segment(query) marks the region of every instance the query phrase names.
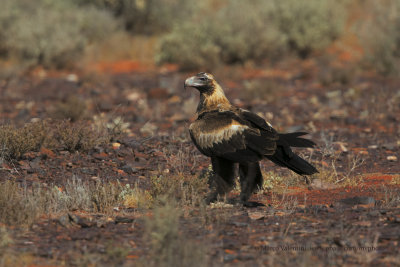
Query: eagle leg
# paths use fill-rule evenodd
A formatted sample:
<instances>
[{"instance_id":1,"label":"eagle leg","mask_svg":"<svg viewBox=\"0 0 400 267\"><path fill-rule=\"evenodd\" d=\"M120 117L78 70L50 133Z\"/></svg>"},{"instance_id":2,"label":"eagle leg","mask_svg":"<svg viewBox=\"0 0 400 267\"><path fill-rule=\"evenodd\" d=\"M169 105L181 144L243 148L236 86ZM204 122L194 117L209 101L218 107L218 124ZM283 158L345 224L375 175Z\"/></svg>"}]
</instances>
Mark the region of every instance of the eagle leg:
<instances>
[{"instance_id":1,"label":"eagle leg","mask_svg":"<svg viewBox=\"0 0 400 267\"><path fill-rule=\"evenodd\" d=\"M261 187L263 179L261 171L259 164L259 162L249 162L247 163L240 163L239 165L239 169L241 189L240 199L242 203L246 206L246 203L249 203L248 200L253 192L258 188L256 187Z\"/></svg>"},{"instance_id":2,"label":"eagle leg","mask_svg":"<svg viewBox=\"0 0 400 267\"><path fill-rule=\"evenodd\" d=\"M209 203L217 200L218 196L222 197L232 189L234 184L235 172L235 163L229 160L223 158L217 157L212 157L211 160L214 174L211 178L210 184L211 192L207 198L207 202Z\"/></svg>"}]
</instances>

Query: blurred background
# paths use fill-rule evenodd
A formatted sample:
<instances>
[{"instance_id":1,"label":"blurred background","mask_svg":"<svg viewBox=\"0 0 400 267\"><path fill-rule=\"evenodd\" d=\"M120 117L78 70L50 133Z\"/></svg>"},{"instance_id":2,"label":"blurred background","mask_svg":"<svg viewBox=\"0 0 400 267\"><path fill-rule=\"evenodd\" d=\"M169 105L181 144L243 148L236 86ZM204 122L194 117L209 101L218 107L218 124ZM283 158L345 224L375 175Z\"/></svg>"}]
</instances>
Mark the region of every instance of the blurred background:
<instances>
[{"instance_id":1,"label":"blurred background","mask_svg":"<svg viewBox=\"0 0 400 267\"><path fill-rule=\"evenodd\" d=\"M130 71L138 68L147 69L163 65L173 69L188 70L215 70L228 65L238 65L248 67L261 66L272 66L295 58L301 61L316 60L321 66L334 65L338 71L320 79L327 81L334 79L345 80L358 71L368 71L389 76L398 73L400 52L400 0L310 0L306 1L288 0L251 0L247 1L229 0L73 0L2 0L0 14L0 77L5 78L18 74L29 72L38 68L101 71ZM340 70L342 66L346 69L345 73Z\"/></svg>"}]
</instances>

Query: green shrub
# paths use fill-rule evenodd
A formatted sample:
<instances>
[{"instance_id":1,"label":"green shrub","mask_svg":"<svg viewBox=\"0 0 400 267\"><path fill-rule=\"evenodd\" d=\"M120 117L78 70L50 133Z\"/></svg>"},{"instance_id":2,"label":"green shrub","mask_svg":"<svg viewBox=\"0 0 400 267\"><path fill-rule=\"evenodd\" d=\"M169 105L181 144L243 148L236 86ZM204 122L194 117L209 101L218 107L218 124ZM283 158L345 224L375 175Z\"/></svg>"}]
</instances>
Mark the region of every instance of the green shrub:
<instances>
[{"instance_id":1,"label":"green shrub","mask_svg":"<svg viewBox=\"0 0 400 267\"><path fill-rule=\"evenodd\" d=\"M397 74L400 69L400 0L385 0L380 2L369 0L371 1L366 1L366 8L369 13L366 19L360 20L357 26L357 32L361 39L361 43L364 48L365 52L364 62L368 68L374 69L379 73L386 75L393 74Z\"/></svg>"},{"instance_id":2,"label":"green shrub","mask_svg":"<svg viewBox=\"0 0 400 267\"><path fill-rule=\"evenodd\" d=\"M117 17L121 19L125 25L126 30L135 33L144 33L148 34L161 33L169 29L178 22L184 21L184 19L189 17L198 5L198 1L190 0L74 0L77 4L94 6L97 8L109 10Z\"/></svg>"},{"instance_id":3,"label":"green shrub","mask_svg":"<svg viewBox=\"0 0 400 267\"><path fill-rule=\"evenodd\" d=\"M258 61L265 59L275 60L288 52L293 52L301 56L306 56L311 52L325 47L340 35L345 18L344 5L342 1L334 3L328 0L313 0L307 1L285 0L264 1L260 0L244 1L229 0L224 6L214 12L210 10L206 13L202 12L191 20L174 27L171 33L167 34L161 41L157 61L161 63L170 62L181 64L182 68L191 69L199 67L206 67L211 68L220 62L227 63L244 62L250 60Z\"/></svg>"},{"instance_id":4,"label":"green shrub","mask_svg":"<svg viewBox=\"0 0 400 267\"><path fill-rule=\"evenodd\" d=\"M0 15L0 51L3 51L3 55L17 58L32 65L40 64L45 66L58 67L64 67L73 63L82 53L88 44L101 40L107 37L116 30L118 26L114 18L108 12L99 10L92 7L79 7L71 1L54 0L52 1L40 0L36 1L22 0L3 0Z\"/></svg>"}]
</instances>

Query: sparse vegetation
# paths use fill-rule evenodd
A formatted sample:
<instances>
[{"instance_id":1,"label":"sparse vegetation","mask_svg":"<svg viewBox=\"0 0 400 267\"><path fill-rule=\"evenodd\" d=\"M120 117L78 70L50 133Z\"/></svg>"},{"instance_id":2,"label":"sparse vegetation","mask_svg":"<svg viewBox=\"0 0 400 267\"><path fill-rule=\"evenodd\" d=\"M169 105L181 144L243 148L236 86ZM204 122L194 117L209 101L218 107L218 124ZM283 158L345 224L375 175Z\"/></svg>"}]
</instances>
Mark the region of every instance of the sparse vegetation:
<instances>
[{"instance_id":1,"label":"sparse vegetation","mask_svg":"<svg viewBox=\"0 0 400 267\"><path fill-rule=\"evenodd\" d=\"M151 177L151 186L150 193L154 200L163 196L179 202L179 204L183 206L192 206L192 207L200 205L203 201L205 197L208 190L208 178L201 178L195 175L190 175L187 174L183 175L165 175L155 176Z\"/></svg>"},{"instance_id":2,"label":"sparse vegetation","mask_svg":"<svg viewBox=\"0 0 400 267\"><path fill-rule=\"evenodd\" d=\"M222 265L297 266L395 265L399 263L397 230L400 220L399 115L400 101L398 70L398 0L342 0L338 1L252 0L248 1L222 0L190 1L176 0L37 0L3 0L0 10L0 266L218 266ZM250 201L266 205L250 208L239 205L240 181L236 178L236 189L209 206L205 202L213 172L209 160L198 152L191 142L187 128L194 117L198 96L182 90L183 74L174 63L154 67L155 46L162 39L158 59L162 62L178 62L184 68L219 68L212 74L221 79L230 101L263 117L281 132L307 131L318 145L313 150L294 149L319 169L319 173L310 177L312 190L300 176L264 160L261 165L264 182L258 193L252 195ZM363 66L393 77L386 78L360 67L360 58Z\"/></svg>"},{"instance_id":3,"label":"sparse vegetation","mask_svg":"<svg viewBox=\"0 0 400 267\"><path fill-rule=\"evenodd\" d=\"M340 35L345 19L343 3L339 2L332 3L328 1L313 1L301 2L289 0L283 1L261 1L255 0L246 2L228 1L219 9L200 16L191 22L176 26L170 34L165 36L161 42L160 51L158 57L158 62L174 62L180 64L182 68L190 69L199 67L208 68L213 68L220 63L243 63L250 60L255 61L266 59L274 60L289 52L293 52L305 58L312 52L328 45ZM241 16L244 12L247 16Z\"/></svg>"},{"instance_id":4,"label":"sparse vegetation","mask_svg":"<svg viewBox=\"0 0 400 267\"><path fill-rule=\"evenodd\" d=\"M42 197L39 192L34 189L29 189L25 186L22 186L14 181L7 181L0 183L0 222L5 224L12 225L29 225L33 223L43 212Z\"/></svg>"},{"instance_id":5,"label":"sparse vegetation","mask_svg":"<svg viewBox=\"0 0 400 267\"><path fill-rule=\"evenodd\" d=\"M72 65L82 54L86 46L94 42L100 41L114 32L118 29L118 24L108 12L91 7L79 8L71 1L48 1L42 0L33 2L24 0L12 1L14 0L4 0L2 3L2 8L0 12L0 37L1 45L0 49L2 57L16 58L28 65L43 65L49 67L67 67Z\"/></svg>"},{"instance_id":6,"label":"sparse vegetation","mask_svg":"<svg viewBox=\"0 0 400 267\"><path fill-rule=\"evenodd\" d=\"M31 151L36 151L40 149L45 140L47 136L47 127L46 123L42 122L36 122L34 123L29 123L24 126L20 128L10 125L4 125L0 126L0 158L8 160L14 159L18 159L22 157L24 153Z\"/></svg>"},{"instance_id":7,"label":"sparse vegetation","mask_svg":"<svg viewBox=\"0 0 400 267\"><path fill-rule=\"evenodd\" d=\"M399 30L400 24L400 0L386 0L379 3L375 1L366 1L366 9L369 14L366 18L358 22L357 29L362 44L365 50L365 62L370 69L373 69L380 73L385 75L396 74L398 73L400 64L400 34Z\"/></svg>"},{"instance_id":8,"label":"sparse vegetation","mask_svg":"<svg viewBox=\"0 0 400 267\"><path fill-rule=\"evenodd\" d=\"M134 33L142 33L149 34L160 33L170 29L175 23L184 21L185 19L190 17L199 5L197 1L189 0L165 0L151 1L129 0L72 0L82 6L92 6L111 11L116 17L121 19L123 22L127 31Z\"/></svg>"},{"instance_id":9,"label":"sparse vegetation","mask_svg":"<svg viewBox=\"0 0 400 267\"><path fill-rule=\"evenodd\" d=\"M77 97L75 96L70 96L63 102L57 103L55 106L53 111L51 115L55 118L57 119L64 120L69 120L73 122L77 121L85 116L85 112L87 111L87 107L85 102Z\"/></svg>"},{"instance_id":10,"label":"sparse vegetation","mask_svg":"<svg viewBox=\"0 0 400 267\"><path fill-rule=\"evenodd\" d=\"M146 265L157 266L206 266L206 251L204 246L193 240L190 240L184 236L179 227L180 217L182 214L177 207L177 203L169 199L164 199L153 211L153 217L146 220L146 228L145 237L150 244L150 250L146 259Z\"/></svg>"}]
</instances>

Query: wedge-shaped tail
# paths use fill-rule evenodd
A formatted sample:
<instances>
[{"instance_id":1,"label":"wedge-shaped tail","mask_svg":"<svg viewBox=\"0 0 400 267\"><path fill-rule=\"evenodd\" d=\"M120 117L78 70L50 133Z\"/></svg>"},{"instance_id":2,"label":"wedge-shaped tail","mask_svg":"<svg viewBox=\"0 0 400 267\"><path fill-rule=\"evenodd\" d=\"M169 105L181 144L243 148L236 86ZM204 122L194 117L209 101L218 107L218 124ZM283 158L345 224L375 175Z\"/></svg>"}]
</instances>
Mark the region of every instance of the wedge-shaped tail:
<instances>
[{"instance_id":1,"label":"wedge-shaped tail","mask_svg":"<svg viewBox=\"0 0 400 267\"><path fill-rule=\"evenodd\" d=\"M294 132L296 133L279 134L279 139L277 143L277 148L274 154L270 156L265 156L270 160L275 163L281 166L286 167L290 169L296 173L300 175L309 175L319 172L316 168L305 160L300 157L293 152L290 147L313 147L316 145L312 140L298 137L304 135L308 133L302 132Z\"/></svg>"}]
</instances>

